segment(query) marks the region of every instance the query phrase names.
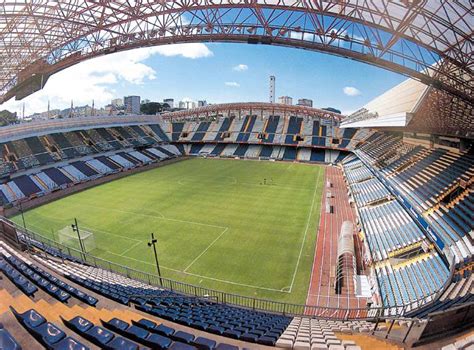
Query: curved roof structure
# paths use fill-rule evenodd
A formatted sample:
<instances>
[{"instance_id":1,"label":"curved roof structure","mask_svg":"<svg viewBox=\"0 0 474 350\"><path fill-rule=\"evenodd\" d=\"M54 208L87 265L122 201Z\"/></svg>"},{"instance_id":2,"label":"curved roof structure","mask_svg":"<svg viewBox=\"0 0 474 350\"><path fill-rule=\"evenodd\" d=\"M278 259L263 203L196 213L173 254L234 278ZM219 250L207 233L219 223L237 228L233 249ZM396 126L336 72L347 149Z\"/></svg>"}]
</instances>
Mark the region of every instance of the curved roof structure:
<instances>
[{"instance_id":1,"label":"curved roof structure","mask_svg":"<svg viewBox=\"0 0 474 350\"><path fill-rule=\"evenodd\" d=\"M413 79L408 79L377 97L355 112L343 119L342 127L377 128L389 128L393 130L417 132L464 138L474 138L474 105L453 96L443 91L423 84Z\"/></svg>"},{"instance_id":2,"label":"curved roof structure","mask_svg":"<svg viewBox=\"0 0 474 350\"><path fill-rule=\"evenodd\" d=\"M51 74L88 58L138 47L182 42L213 41L230 41L281 45L304 48L348 57L392 70L410 76L444 91L472 105L474 101L472 62L473 43L472 38L473 11L469 0L446 1L428 0L371 1L367 0L324 1L266 0L181 0L82 1L78 0L56 1L19 1L3 1L0 7L0 102L15 96L17 100L42 88Z\"/></svg>"},{"instance_id":3,"label":"curved roof structure","mask_svg":"<svg viewBox=\"0 0 474 350\"><path fill-rule=\"evenodd\" d=\"M342 115L322 109L296 105L288 105L276 103L250 102L243 102L241 103L236 103L214 104L187 110L165 113L161 116L164 120L175 121L195 120L201 118L207 118L219 116L229 117L234 116L256 115L265 116L273 115L288 116L295 116L332 119L336 121L341 121Z\"/></svg>"}]
</instances>

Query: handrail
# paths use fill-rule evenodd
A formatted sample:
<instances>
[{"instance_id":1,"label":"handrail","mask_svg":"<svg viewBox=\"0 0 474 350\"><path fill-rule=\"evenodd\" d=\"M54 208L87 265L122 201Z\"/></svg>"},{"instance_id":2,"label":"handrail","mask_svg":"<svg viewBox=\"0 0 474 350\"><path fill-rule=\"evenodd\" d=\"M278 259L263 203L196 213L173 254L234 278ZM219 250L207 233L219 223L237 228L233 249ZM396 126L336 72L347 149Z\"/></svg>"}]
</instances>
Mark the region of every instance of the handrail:
<instances>
[{"instance_id":1,"label":"handrail","mask_svg":"<svg viewBox=\"0 0 474 350\"><path fill-rule=\"evenodd\" d=\"M404 306L388 307L379 306L360 308L339 308L315 305L308 305L282 302L239 295L197 286L148 273L109 261L64 245L41 235L29 229L23 228L6 218L0 216L0 221L5 221L14 226L30 251L36 242L45 253L49 247L61 254L66 254L82 263L107 270L150 285L186 295L206 300L213 297L220 303L266 312L294 316L309 316L323 318L343 320L359 319L374 320L388 316L403 316L403 314L393 314L393 310L401 310Z\"/></svg>"}]
</instances>

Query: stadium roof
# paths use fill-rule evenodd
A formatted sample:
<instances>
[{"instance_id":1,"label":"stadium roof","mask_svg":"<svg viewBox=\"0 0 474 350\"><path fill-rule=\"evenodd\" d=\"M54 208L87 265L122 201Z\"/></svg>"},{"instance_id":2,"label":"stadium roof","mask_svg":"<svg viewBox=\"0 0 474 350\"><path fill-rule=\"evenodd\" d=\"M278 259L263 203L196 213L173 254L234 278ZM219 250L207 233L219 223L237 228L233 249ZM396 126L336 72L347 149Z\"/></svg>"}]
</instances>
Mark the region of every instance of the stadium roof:
<instances>
[{"instance_id":1,"label":"stadium roof","mask_svg":"<svg viewBox=\"0 0 474 350\"><path fill-rule=\"evenodd\" d=\"M473 10L469 0L450 1L424 0L374 1L367 0L325 1L269 0L117 1L36 1L25 0L21 1L4 1L0 6L0 102L13 97L20 99L42 88L51 74L91 57L138 47L182 42L223 41L270 44L297 47L348 57L407 75L447 93L463 103L474 105L473 58Z\"/></svg>"}]
</instances>

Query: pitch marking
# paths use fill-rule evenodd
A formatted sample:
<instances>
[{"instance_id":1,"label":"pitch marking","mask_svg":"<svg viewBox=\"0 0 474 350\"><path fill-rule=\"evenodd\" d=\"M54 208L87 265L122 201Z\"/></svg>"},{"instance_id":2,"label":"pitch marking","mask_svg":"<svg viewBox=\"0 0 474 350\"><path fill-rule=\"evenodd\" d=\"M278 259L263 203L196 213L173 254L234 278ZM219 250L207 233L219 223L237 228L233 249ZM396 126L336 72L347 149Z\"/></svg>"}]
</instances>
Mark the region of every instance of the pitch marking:
<instances>
[{"instance_id":1,"label":"pitch marking","mask_svg":"<svg viewBox=\"0 0 474 350\"><path fill-rule=\"evenodd\" d=\"M160 216L145 214L141 213L137 213L129 211L119 209L111 208L107 208L93 205L87 204L89 205L84 205L76 203L76 205L80 206L81 207L88 207L97 209L101 210L114 211L126 214L140 215L143 216L158 218L165 218L164 215L157 211L154 211L160 215Z\"/></svg>"},{"instance_id":2,"label":"pitch marking","mask_svg":"<svg viewBox=\"0 0 474 350\"><path fill-rule=\"evenodd\" d=\"M102 230L87 226L81 225L81 227L91 230L92 232L96 231L97 232L106 233L104 234L115 236L121 238L121 239L130 240L137 242L142 242L142 241L137 239L124 236L107 231Z\"/></svg>"},{"instance_id":3,"label":"pitch marking","mask_svg":"<svg viewBox=\"0 0 474 350\"><path fill-rule=\"evenodd\" d=\"M122 257L127 253L137 246L139 244L143 242L141 241L136 242L134 245L133 245L125 250L125 251L120 254L121 257L122 255Z\"/></svg>"},{"instance_id":4,"label":"pitch marking","mask_svg":"<svg viewBox=\"0 0 474 350\"><path fill-rule=\"evenodd\" d=\"M190 221L171 218L168 218L164 216L160 213L161 216L152 215L148 214L134 212L117 209L107 208L90 205L79 205L79 206L95 208L101 210L109 210L121 212L127 214L137 215L139 216L150 217L152 218L165 220L191 224L212 227L224 229L228 227L216 225L203 223L199 222Z\"/></svg>"},{"instance_id":5,"label":"pitch marking","mask_svg":"<svg viewBox=\"0 0 474 350\"><path fill-rule=\"evenodd\" d=\"M225 232L227 232L228 228L229 227L225 228L221 234L212 241L194 260L187 266L183 272L187 272L188 269L204 254L213 246L216 241L220 239Z\"/></svg>"},{"instance_id":6,"label":"pitch marking","mask_svg":"<svg viewBox=\"0 0 474 350\"><path fill-rule=\"evenodd\" d=\"M278 292L283 293L289 293L288 291L284 291L285 288L281 289L268 288L266 287L244 284L236 282L220 279L215 278L201 275L182 271L165 266L159 265L164 269L191 276L198 277L202 279L206 279L224 283L241 286L251 288L265 290ZM136 261L151 266L156 266L154 264L137 259L131 257L125 256L120 256L119 254L108 251L105 252L119 257Z\"/></svg>"},{"instance_id":7,"label":"pitch marking","mask_svg":"<svg viewBox=\"0 0 474 350\"><path fill-rule=\"evenodd\" d=\"M292 281L289 290L290 294L291 293L294 283L299 266L307 234L313 211L315 199L316 192L318 186L317 185L319 182L321 173L320 169L319 169L315 187L314 188L313 196L311 206L308 217L306 227L301 245L299 254L296 266L293 275Z\"/></svg>"}]
</instances>

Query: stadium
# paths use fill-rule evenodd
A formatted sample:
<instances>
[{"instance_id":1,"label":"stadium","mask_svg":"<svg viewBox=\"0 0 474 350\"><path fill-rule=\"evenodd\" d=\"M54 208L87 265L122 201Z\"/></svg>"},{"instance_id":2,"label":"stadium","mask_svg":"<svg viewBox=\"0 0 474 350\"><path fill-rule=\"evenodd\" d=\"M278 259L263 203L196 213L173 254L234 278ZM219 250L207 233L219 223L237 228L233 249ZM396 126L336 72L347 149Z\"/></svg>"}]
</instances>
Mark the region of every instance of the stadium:
<instances>
[{"instance_id":1,"label":"stadium","mask_svg":"<svg viewBox=\"0 0 474 350\"><path fill-rule=\"evenodd\" d=\"M87 60L132 49L184 43L235 43L271 45L339 56L403 75L406 79L346 116L333 110L274 102L274 87L270 86L270 102L233 102L222 103L149 115L135 113L40 120L0 126L0 349L273 349L474 349L474 176L473 9L470 1L198 1L117 1L3 2L0 9L0 103L27 98L44 89L51 76Z\"/></svg>"}]
</instances>

